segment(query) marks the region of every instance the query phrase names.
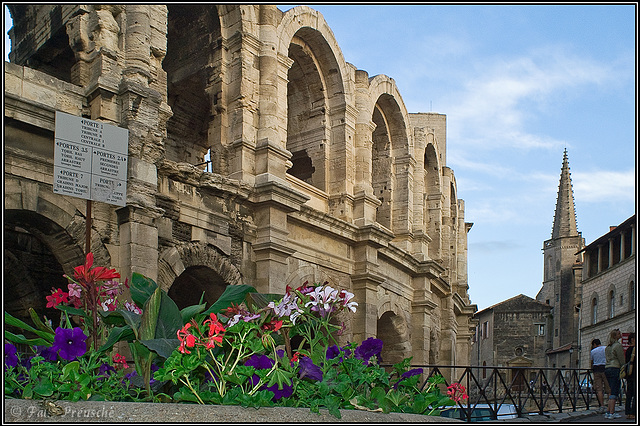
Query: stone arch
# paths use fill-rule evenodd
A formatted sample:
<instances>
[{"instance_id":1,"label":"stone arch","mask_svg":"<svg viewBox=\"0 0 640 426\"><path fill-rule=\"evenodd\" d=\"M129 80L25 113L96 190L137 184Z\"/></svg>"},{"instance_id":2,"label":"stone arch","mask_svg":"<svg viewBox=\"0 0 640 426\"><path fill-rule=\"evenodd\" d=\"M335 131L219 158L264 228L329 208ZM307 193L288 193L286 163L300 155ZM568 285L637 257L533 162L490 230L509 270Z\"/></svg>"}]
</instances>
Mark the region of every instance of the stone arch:
<instances>
[{"instance_id":1,"label":"stone arch","mask_svg":"<svg viewBox=\"0 0 640 426\"><path fill-rule=\"evenodd\" d=\"M636 307L635 301L636 297L636 277L632 273L627 280L628 301L628 310L634 310Z\"/></svg>"},{"instance_id":2,"label":"stone arch","mask_svg":"<svg viewBox=\"0 0 640 426\"><path fill-rule=\"evenodd\" d=\"M67 198L41 188L38 184L23 181L18 185L8 184L5 196L4 227L4 268L5 310L21 319L28 319L28 308L32 307L49 318L54 319L59 318L59 311L46 308L46 297L54 287L65 290L68 282L64 275L73 276L74 268L85 263L85 219ZM108 251L102 242L102 238L96 229L92 229L91 249L94 254L94 265L110 266L111 258Z\"/></svg>"},{"instance_id":3,"label":"stone arch","mask_svg":"<svg viewBox=\"0 0 640 426\"><path fill-rule=\"evenodd\" d=\"M350 131L346 116L347 94L352 93L347 86L348 68L336 41L321 14L305 6L299 6L285 12L277 31L279 38L278 54L290 58L292 62L288 71L287 100L287 136L286 149L292 153L292 166L287 173L307 182L319 189L329 193L344 192L353 180L353 171L347 167L345 144L352 144L353 122Z\"/></svg>"},{"instance_id":4,"label":"stone arch","mask_svg":"<svg viewBox=\"0 0 640 426\"><path fill-rule=\"evenodd\" d=\"M375 127L372 134L371 174L373 194L382 204L377 208L376 221L394 232L404 233L409 232L413 218L412 177L415 164L412 142L408 132L408 115L401 97L393 79L383 75L378 75L370 79L369 86L372 116L372 121ZM405 191L396 191L395 187L408 189Z\"/></svg>"},{"instance_id":5,"label":"stone arch","mask_svg":"<svg viewBox=\"0 0 640 426\"><path fill-rule=\"evenodd\" d=\"M386 364L394 364L400 362L405 358L411 356L412 349L410 342L409 328L405 319L401 316L392 311L385 311L379 318L377 322L377 338L383 341L382 355L382 361Z\"/></svg>"},{"instance_id":6,"label":"stone arch","mask_svg":"<svg viewBox=\"0 0 640 426\"><path fill-rule=\"evenodd\" d=\"M85 260L86 228L86 219L74 202L82 202L78 199L74 199L53 193L50 187L33 182L22 181L16 184L12 179L5 179L5 209L4 214L5 228L8 222L14 226L19 226L31 233L35 233L50 249L62 267L65 274L73 274L75 267L84 264ZM103 237L98 229L93 226L91 230L91 250L94 254L94 265L105 266L111 266L111 256L103 242Z\"/></svg>"},{"instance_id":7,"label":"stone arch","mask_svg":"<svg viewBox=\"0 0 640 426\"><path fill-rule=\"evenodd\" d=\"M206 297L213 298L220 294L219 289L223 286L242 284L242 277L238 269L222 254L213 245L193 242L179 244L166 249L161 253L158 264L158 279L157 283L159 287L169 293L176 280L187 288L198 279L205 279L201 284L202 290L208 290ZM198 293L191 300L195 299L199 300L201 293L199 288L193 293Z\"/></svg>"},{"instance_id":8,"label":"stone arch","mask_svg":"<svg viewBox=\"0 0 640 426\"><path fill-rule=\"evenodd\" d=\"M218 8L200 4L168 4L167 9L167 50L161 65L167 76L167 104L171 107L172 115L167 121L166 158L173 161L201 164L208 152L212 157L215 172L223 172L222 160L219 155L223 150L217 149L221 144L221 110L217 109L222 103L222 76L225 71L221 68L222 45L222 32ZM187 26L190 31L183 31Z\"/></svg>"}]
</instances>

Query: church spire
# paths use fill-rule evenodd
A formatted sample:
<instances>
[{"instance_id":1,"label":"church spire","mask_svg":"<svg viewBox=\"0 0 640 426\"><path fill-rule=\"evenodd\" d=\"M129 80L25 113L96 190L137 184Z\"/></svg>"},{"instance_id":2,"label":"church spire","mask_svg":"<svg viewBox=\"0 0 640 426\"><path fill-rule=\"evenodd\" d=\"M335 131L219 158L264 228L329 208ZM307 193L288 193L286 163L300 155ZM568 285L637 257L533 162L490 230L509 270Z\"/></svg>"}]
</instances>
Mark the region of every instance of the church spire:
<instances>
[{"instance_id":1,"label":"church spire","mask_svg":"<svg viewBox=\"0 0 640 426\"><path fill-rule=\"evenodd\" d=\"M556 206L552 235L552 239L579 235L578 233L571 177L569 168L567 151L565 147L564 153Z\"/></svg>"}]
</instances>

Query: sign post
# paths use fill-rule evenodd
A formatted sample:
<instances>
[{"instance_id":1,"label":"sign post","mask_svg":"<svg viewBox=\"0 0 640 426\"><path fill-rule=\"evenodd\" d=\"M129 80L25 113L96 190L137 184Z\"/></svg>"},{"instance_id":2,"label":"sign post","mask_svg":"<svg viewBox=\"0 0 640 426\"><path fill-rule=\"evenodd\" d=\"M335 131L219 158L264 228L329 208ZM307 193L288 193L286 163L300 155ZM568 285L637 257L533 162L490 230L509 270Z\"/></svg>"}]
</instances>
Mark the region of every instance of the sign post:
<instances>
[{"instance_id":1,"label":"sign post","mask_svg":"<svg viewBox=\"0 0 640 426\"><path fill-rule=\"evenodd\" d=\"M91 250L92 200L100 201L121 206L126 206L126 194L128 151L128 130L101 122L56 111L55 116L54 173L53 193L86 199L86 212L85 251L87 255ZM94 282L89 293L94 302L93 319L93 336L94 350L97 350L97 289Z\"/></svg>"}]
</instances>

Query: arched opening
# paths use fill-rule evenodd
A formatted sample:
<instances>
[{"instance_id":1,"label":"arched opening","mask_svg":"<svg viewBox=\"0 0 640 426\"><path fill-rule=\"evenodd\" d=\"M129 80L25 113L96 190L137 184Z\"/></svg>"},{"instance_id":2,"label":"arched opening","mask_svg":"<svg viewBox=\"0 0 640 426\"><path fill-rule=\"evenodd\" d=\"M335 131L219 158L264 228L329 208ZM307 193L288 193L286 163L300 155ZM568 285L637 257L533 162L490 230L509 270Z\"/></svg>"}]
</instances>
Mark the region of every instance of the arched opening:
<instances>
[{"instance_id":1,"label":"arched opening","mask_svg":"<svg viewBox=\"0 0 640 426\"><path fill-rule=\"evenodd\" d=\"M50 240L59 236L66 236L65 231L52 221L36 213L25 211L7 210L5 214L4 233L4 268L3 284L4 308L6 312L30 324L29 308L33 308L40 316L44 315L53 321L54 326L59 323L60 311L52 308L46 308L46 296L51 295L51 288L67 290L68 281L64 276L64 271L51 246Z\"/></svg>"},{"instance_id":2,"label":"arched opening","mask_svg":"<svg viewBox=\"0 0 640 426\"><path fill-rule=\"evenodd\" d=\"M409 333L407 325L403 318L390 311L383 314L377 321L377 338L383 341L383 346L381 355L382 359L385 364L394 364L400 362L405 358L410 356L411 348L409 341Z\"/></svg>"},{"instance_id":3,"label":"arched opening","mask_svg":"<svg viewBox=\"0 0 640 426\"><path fill-rule=\"evenodd\" d=\"M287 101L287 150L292 153L292 167L286 172L322 190L327 190L326 165L329 157L327 114L328 116L327 89L322 75L321 64L317 63L315 51L306 41L320 37L318 33L308 28L302 28L294 37L289 48L288 56L292 59L293 63L288 72Z\"/></svg>"},{"instance_id":4,"label":"arched opening","mask_svg":"<svg viewBox=\"0 0 640 426\"><path fill-rule=\"evenodd\" d=\"M216 301L222 294L228 285L218 273L206 266L199 265L188 267L175 279L168 292L168 294L175 302L179 309L198 304L204 292L204 297L203 301L208 307Z\"/></svg>"},{"instance_id":5,"label":"arched opening","mask_svg":"<svg viewBox=\"0 0 640 426\"><path fill-rule=\"evenodd\" d=\"M597 323L597 307L598 303L597 298L593 298L592 300L591 309L591 324L594 325Z\"/></svg>"},{"instance_id":6,"label":"arched opening","mask_svg":"<svg viewBox=\"0 0 640 426\"><path fill-rule=\"evenodd\" d=\"M372 119L376 127L372 134L372 184L374 195L382 204L377 208L376 221L387 228L391 229L392 217L392 197L393 191L392 175L393 177L392 169L393 159L391 149L391 145L390 132L386 118L380 106L376 105L374 110Z\"/></svg>"},{"instance_id":7,"label":"arched opening","mask_svg":"<svg viewBox=\"0 0 640 426\"><path fill-rule=\"evenodd\" d=\"M168 103L174 113L167 123L166 157L173 161L202 165L204 169L210 170L209 163L205 163L205 155L209 154L209 158L215 165L221 150L217 148L220 142L215 132L211 132L210 128L219 122L216 106L221 100L221 66L215 66L221 47L221 28L216 6L207 5L168 5L167 52L162 64L163 69L167 74Z\"/></svg>"}]
</instances>

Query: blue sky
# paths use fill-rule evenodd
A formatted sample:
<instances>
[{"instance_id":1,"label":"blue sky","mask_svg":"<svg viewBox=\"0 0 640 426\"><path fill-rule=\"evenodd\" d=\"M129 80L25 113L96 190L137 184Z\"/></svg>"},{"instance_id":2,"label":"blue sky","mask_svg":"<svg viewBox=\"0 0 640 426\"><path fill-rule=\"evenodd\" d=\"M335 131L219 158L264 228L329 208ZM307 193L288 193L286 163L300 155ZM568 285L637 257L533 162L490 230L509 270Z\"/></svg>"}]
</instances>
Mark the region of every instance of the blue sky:
<instances>
[{"instance_id":1,"label":"blue sky","mask_svg":"<svg viewBox=\"0 0 640 426\"><path fill-rule=\"evenodd\" d=\"M435 112L447 115L447 165L455 171L459 196L466 204L465 220L474 224L468 235L468 267L470 299L480 310L522 293L534 298L542 286L542 244L551 234L563 153L567 148L572 175L578 227L588 244L635 213L636 148L637 132L636 5L363 5L353 5L309 5L322 14L332 30L346 60L373 76L380 73L394 78L409 112ZM282 11L294 5L280 5Z\"/></svg>"}]
</instances>

